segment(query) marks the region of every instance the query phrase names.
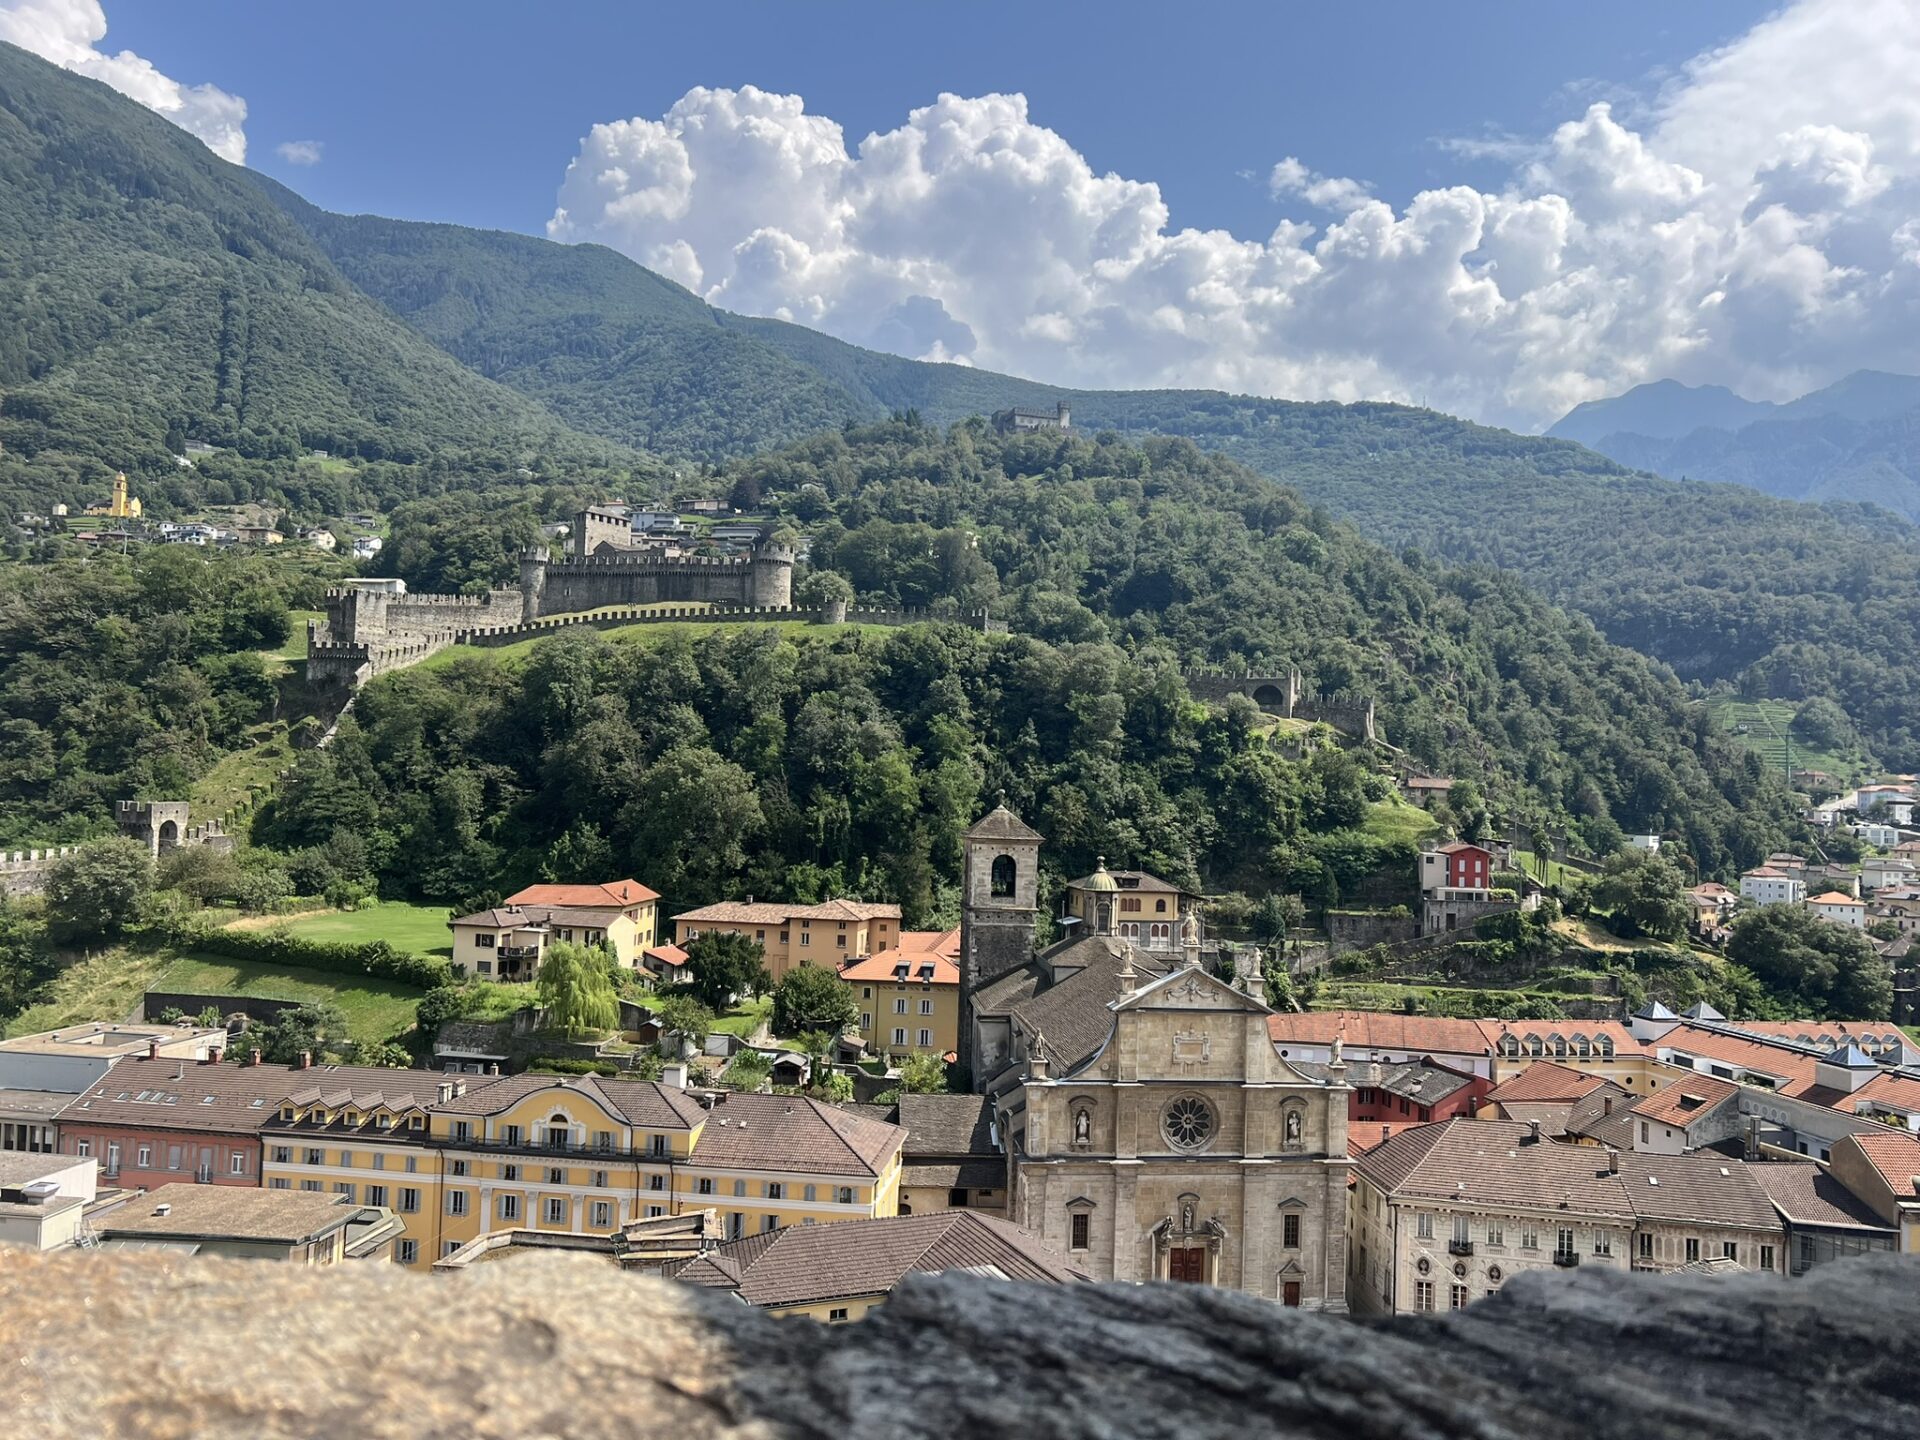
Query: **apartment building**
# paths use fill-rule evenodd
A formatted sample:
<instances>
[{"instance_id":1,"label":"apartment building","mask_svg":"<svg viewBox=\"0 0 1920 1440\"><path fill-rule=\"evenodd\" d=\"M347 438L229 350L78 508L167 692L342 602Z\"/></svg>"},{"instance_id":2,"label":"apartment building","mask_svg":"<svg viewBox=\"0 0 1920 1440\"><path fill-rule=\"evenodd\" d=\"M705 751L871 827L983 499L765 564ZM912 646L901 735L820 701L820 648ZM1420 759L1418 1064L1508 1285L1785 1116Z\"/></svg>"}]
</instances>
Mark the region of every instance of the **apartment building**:
<instances>
[{"instance_id":1,"label":"apartment building","mask_svg":"<svg viewBox=\"0 0 1920 1440\"><path fill-rule=\"evenodd\" d=\"M858 1036L867 1052L896 1059L915 1054L950 1055L957 1049L959 1017L959 929L942 932L903 932L895 945L872 956L848 962L839 972L841 981L850 989L858 1007Z\"/></svg>"},{"instance_id":2,"label":"apartment building","mask_svg":"<svg viewBox=\"0 0 1920 1440\"><path fill-rule=\"evenodd\" d=\"M769 975L777 983L789 969L808 963L838 972L848 960L870 956L898 944L901 932L899 905L836 898L816 905L728 900L673 916L676 942L683 947L706 932L743 934L762 946Z\"/></svg>"}]
</instances>

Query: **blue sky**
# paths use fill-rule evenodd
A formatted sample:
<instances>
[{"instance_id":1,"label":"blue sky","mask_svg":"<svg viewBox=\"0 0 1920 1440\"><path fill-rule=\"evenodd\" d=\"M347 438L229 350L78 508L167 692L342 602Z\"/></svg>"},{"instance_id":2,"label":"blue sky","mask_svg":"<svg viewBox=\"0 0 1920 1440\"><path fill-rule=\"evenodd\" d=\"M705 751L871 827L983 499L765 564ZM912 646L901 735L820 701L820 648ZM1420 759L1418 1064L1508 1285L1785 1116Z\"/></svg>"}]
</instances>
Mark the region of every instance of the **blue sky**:
<instances>
[{"instance_id":1,"label":"blue sky","mask_svg":"<svg viewBox=\"0 0 1920 1440\"><path fill-rule=\"evenodd\" d=\"M708 4L340 3L327 7L218 0L0 0L0 36L121 89L206 141L335 210L498 227L611 246L725 308L803 323L872 347L1091 387L1201 386L1302 399L1413 401L1518 429L1542 428L1577 403L1664 378L1783 400L1864 367L1920 372L1920 4L1913 0L1298 4Z\"/></svg>"},{"instance_id":2,"label":"blue sky","mask_svg":"<svg viewBox=\"0 0 1920 1440\"><path fill-rule=\"evenodd\" d=\"M1297 153L1325 172L1364 177L1396 203L1437 182L1494 180L1498 166L1464 164L1434 143L1448 137L1537 132L1565 118L1569 97L1635 92L1685 59L1746 29L1766 5L1635 0L1590 4L828 4L417 3L309 5L116 0L105 49L131 48L185 82L211 81L247 100L251 162L329 208L539 232L551 213L558 175L593 122L660 114L693 85L791 91L859 137L892 127L940 93L1024 92L1036 121L1066 135L1096 169L1159 182L1178 224L1263 235L1277 216L1263 178L1281 156ZM283 140L323 140L321 165L290 167L272 152Z\"/></svg>"}]
</instances>

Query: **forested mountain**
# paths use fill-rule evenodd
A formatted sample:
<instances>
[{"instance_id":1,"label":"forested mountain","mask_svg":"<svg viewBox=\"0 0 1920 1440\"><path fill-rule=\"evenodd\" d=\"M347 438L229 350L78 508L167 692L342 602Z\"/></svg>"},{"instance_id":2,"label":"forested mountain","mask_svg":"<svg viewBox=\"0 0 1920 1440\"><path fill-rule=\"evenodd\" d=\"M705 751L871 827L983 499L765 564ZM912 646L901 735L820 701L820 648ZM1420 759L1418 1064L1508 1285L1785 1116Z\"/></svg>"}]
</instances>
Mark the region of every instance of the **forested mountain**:
<instances>
[{"instance_id":1,"label":"forested mountain","mask_svg":"<svg viewBox=\"0 0 1920 1440\"><path fill-rule=\"evenodd\" d=\"M574 433L526 397L477 375L396 321L345 281L307 234L259 191L246 171L217 159L198 140L113 90L0 43L0 433L2 484L30 465L45 501L86 499L114 469L156 476L174 467L168 449L194 437L258 457L291 456L305 449L410 460L431 452L619 458L618 447Z\"/></svg>"},{"instance_id":2,"label":"forested mountain","mask_svg":"<svg viewBox=\"0 0 1920 1440\"><path fill-rule=\"evenodd\" d=\"M1013 623L1006 637L953 626L870 632L639 634L620 644L589 633L544 642L522 666L489 651L374 681L330 749L305 757L259 834L284 847L324 844L339 829L368 837L388 885L450 904L534 873L632 868L683 905L738 892L819 895L841 888L900 900L917 919L956 877L955 832L1000 790L1046 833L1058 862L1083 869L1102 853L1207 886L1292 889L1328 901L1387 858L1357 824L1383 785L1336 749L1292 760L1258 742L1251 705L1211 712L1190 702L1177 665L1201 660L1236 669L1297 664L1322 695L1375 697L1385 736L1426 763L1478 782L1504 815L1560 826L1603 848L1627 829L1675 835L1709 875L1754 861L1796 833L1789 798L1670 675L1496 573L1406 562L1244 467L1178 439L1128 443L1046 433L1003 437L975 419L946 430L903 418L829 434L731 465L726 478L763 508L810 519L816 568L836 570L872 601L956 609L986 604Z\"/></svg>"},{"instance_id":3,"label":"forested mountain","mask_svg":"<svg viewBox=\"0 0 1920 1440\"><path fill-rule=\"evenodd\" d=\"M1920 377L1862 370L1786 404L1747 401L1719 387L1689 387L1669 381L1640 386L1620 396L1579 406L1548 430L1548 435L1577 440L1625 464L1673 478L1738 483L1789 499L1873 503L1911 519L1920 518Z\"/></svg>"}]
</instances>

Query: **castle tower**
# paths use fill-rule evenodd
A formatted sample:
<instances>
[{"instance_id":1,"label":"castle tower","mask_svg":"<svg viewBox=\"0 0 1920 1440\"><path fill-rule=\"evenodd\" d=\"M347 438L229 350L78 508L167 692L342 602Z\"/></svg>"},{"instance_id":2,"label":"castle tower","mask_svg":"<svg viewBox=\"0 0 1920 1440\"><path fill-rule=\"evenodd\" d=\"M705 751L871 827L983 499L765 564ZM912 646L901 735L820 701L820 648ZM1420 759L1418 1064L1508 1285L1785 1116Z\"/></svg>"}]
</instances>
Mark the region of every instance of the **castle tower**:
<instances>
[{"instance_id":1,"label":"castle tower","mask_svg":"<svg viewBox=\"0 0 1920 1440\"><path fill-rule=\"evenodd\" d=\"M540 547L531 546L523 554L520 561L520 587L522 598L522 623L530 623L539 617L548 564L546 553Z\"/></svg>"},{"instance_id":2,"label":"castle tower","mask_svg":"<svg viewBox=\"0 0 1920 1440\"><path fill-rule=\"evenodd\" d=\"M751 558L748 603L756 607L787 608L791 606L792 578L795 556L793 548L776 544L770 540L755 547Z\"/></svg>"},{"instance_id":3,"label":"castle tower","mask_svg":"<svg viewBox=\"0 0 1920 1440\"><path fill-rule=\"evenodd\" d=\"M964 1072L972 1076L975 1042L972 996L979 987L1026 964L1033 957L1038 893L1038 858L1042 837L1001 804L962 835L964 858L959 968L960 974L959 1060Z\"/></svg>"}]
</instances>

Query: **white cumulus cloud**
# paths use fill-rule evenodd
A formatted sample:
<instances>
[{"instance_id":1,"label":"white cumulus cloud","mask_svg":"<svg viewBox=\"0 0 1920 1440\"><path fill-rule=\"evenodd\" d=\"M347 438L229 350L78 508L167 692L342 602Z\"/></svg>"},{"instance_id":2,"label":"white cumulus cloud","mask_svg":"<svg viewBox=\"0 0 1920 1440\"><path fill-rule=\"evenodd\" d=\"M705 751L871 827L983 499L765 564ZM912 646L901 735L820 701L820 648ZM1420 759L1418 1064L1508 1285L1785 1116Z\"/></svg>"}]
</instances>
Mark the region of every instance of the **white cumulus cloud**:
<instances>
[{"instance_id":1,"label":"white cumulus cloud","mask_svg":"<svg viewBox=\"0 0 1920 1440\"><path fill-rule=\"evenodd\" d=\"M128 50L110 54L99 47L107 32L107 20L98 0L0 0L0 40L15 44L65 68L103 82L149 108L196 136L220 157L240 165L246 161L246 101L210 84L184 85L160 72L150 61Z\"/></svg>"},{"instance_id":2,"label":"white cumulus cloud","mask_svg":"<svg viewBox=\"0 0 1920 1440\"><path fill-rule=\"evenodd\" d=\"M283 161L296 166L309 167L318 165L323 158L324 142L316 140L289 140L276 145L276 153Z\"/></svg>"},{"instance_id":3,"label":"white cumulus cloud","mask_svg":"<svg viewBox=\"0 0 1920 1440\"><path fill-rule=\"evenodd\" d=\"M1920 7L1907 0L1798 0L1723 48L1698 57L1631 112L1594 102L1546 134L1473 149L1511 166L1499 187L1442 186L1389 205L1362 179L1324 175L1290 154L1271 168L1274 226L1264 237L1176 227L1156 183L1096 172L1067 138L1032 121L1022 95L944 96L856 144L798 97L753 89L692 89L664 115L595 125L568 168L548 230L555 239L606 242L724 307L806 323L859 343L1085 386L1196 385L1303 398L1412 400L1509 425L1543 426L1575 403L1665 375L1778 399L1861 366L1920 370L1920 88Z\"/></svg>"}]
</instances>

